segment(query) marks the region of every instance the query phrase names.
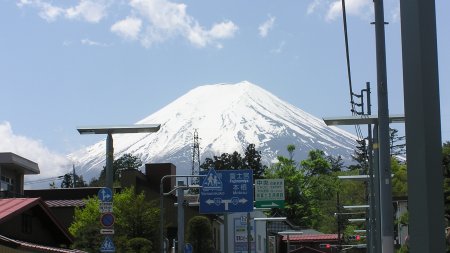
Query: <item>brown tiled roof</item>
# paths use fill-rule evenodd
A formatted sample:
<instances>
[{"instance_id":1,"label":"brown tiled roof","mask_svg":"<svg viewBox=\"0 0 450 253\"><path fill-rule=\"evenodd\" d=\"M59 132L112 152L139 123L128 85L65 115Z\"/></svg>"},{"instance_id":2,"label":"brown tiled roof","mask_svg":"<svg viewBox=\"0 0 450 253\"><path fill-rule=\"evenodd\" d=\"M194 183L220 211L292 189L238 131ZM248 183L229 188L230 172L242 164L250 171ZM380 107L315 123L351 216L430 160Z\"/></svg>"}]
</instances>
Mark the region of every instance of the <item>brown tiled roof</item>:
<instances>
[{"instance_id":1,"label":"brown tiled roof","mask_svg":"<svg viewBox=\"0 0 450 253\"><path fill-rule=\"evenodd\" d=\"M85 204L86 204L84 200L46 200L45 203L50 207L76 207L85 206Z\"/></svg>"},{"instance_id":2,"label":"brown tiled roof","mask_svg":"<svg viewBox=\"0 0 450 253\"><path fill-rule=\"evenodd\" d=\"M0 223L2 222L1 221L9 216L23 212L24 210L29 208L38 204L39 200L39 198L9 198L5 199L0 199Z\"/></svg>"},{"instance_id":3,"label":"brown tiled roof","mask_svg":"<svg viewBox=\"0 0 450 253\"><path fill-rule=\"evenodd\" d=\"M65 249L46 246L41 245L22 241L13 239L0 235L0 243L3 242L9 244L11 244L22 249L32 250L34 252L46 252L67 253L86 253L86 252L74 249L75 250L69 249Z\"/></svg>"},{"instance_id":4,"label":"brown tiled roof","mask_svg":"<svg viewBox=\"0 0 450 253\"><path fill-rule=\"evenodd\" d=\"M338 240L338 235L336 234L307 234L305 235L289 235L289 241L303 242L320 241L329 241ZM283 235L282 239L283 241L287 241L287 235Z\"/></svg>"}]
</instances>

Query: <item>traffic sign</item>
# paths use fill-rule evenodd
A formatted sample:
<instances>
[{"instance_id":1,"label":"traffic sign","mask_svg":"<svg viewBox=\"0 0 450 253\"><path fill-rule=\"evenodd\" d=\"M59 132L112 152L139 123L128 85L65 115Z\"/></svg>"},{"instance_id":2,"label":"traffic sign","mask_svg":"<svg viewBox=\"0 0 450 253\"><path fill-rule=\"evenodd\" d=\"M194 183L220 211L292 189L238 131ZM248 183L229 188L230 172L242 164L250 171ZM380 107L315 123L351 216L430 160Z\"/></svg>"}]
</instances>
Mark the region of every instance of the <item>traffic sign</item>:
<instances>
[{"instance_id":1,"label":"traffic sign","mask_svg":"<svg viewBox=\"0 0 450 253\"><path fill-rule=\"evenodd\" d=\"M114 217L112 213L104 213L106 214L102 214L100 221L103 227L110 227L114 225L114 221L115 221Z\"/></svg>"},{"instance_id":2,"label":"traffic sign","mask_svg":"<svg viewBox=\"0 0 450 253\"><path fill-rule=\"evenodd\" d=\"M211 168L205 176L200 178L200 184L202 187L200 191L200 213L216 213L239 212L249 212L253 211L253 174L252 170L222 170L217 171Z\"/></svg>"},{"instance_id":3,"label":"traffic sign","mask_svg":"<svg viewBox=\"0 0 450 253\"><path fill-rule=\"evenodd\" d=\"M256 179L255 182L255 206L258 208L284 208L285 197L284 188L284 179Z\"/></svg>"},{"instance_id":4,"label":"traffic sign","mask_svg":"<svg viewBox=\"0 0 450 253\"><path fill-rule=\"evenodd\" d=\"M112 213L113 211L113 203L111 202L100 202L99 207L100 213Z\"/></svg>"},{"instance_id":5,"label":"traffic sign","mask_svg":"<svg viewBox=\"0 0 450 253\"><path fill-rule=\"evenodd\" d=\"M184 249L184 253L192 253L193 251L193 247L190 243L186 243Z\"/></svg>"},{"instance_id":6,"label":"traffic sign","mask_svg":"<svg viewBox=\"0 0 450 253\"><path fill-rule=\"evenodd\" d=\"M100 251L105 253L114 252L115 252L115 247L112 238L110 236L106 236L102 244L101 245Z\"/></svg>"},{"instance_id":7,"label":"traffic sign","mask_svg":"<svg viewBox=\"0 0 450 253\"><path fill-rule=\"evenodd\" d=\"M101 202L112 202L112 190L109 188L103 187L105 188L101 188L98 193L98 197Z\"/></svg>"},{"instance_id":8,"label":"traffic sign","mask_svg":"<svg viewBox=\"0 0 450 253\"><path fill-rule=\"evenodd\" d=\"M102 228L104 229L100 229L100 234L105 235L113 235L114 233L114 229L110 229Z\"/></svg>"}]
</instances>

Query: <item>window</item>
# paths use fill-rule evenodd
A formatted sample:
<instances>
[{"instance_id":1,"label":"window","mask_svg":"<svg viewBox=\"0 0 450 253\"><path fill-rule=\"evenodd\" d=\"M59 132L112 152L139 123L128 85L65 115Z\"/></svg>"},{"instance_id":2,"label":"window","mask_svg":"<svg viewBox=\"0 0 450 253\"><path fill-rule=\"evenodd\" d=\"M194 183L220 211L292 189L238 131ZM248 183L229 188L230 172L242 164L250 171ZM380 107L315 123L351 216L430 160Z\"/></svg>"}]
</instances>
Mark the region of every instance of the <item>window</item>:
<instances>
[{"instance_id":1,"label":"window","mask_svg":"<svg viewBox=\"0 0 450 253\"><path fill-rule=\"evenodd\" d=\"M22 232L28 234L30 234L32 231L32 216L27 214L22 214Z\"/></svg>"}]
</instances>

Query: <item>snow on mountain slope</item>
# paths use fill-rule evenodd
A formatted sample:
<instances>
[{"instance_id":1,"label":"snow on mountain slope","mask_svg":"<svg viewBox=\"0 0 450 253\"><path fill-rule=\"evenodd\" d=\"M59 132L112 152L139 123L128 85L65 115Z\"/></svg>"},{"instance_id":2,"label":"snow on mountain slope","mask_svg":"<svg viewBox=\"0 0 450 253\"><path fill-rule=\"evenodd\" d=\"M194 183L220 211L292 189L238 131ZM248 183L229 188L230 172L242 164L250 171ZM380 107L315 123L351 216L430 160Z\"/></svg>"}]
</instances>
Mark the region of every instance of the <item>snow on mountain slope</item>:
<instances>
[{"instance_id":1,"label":"snow on mountain slope","mask_svg":"<svg viewBox=\"0 0 450 253\"><path fill-rule=\"evenodd\" d=\"M144 163L157 162L170 162L176 165L178 174L190 173L192 161L193 132L197 129L200 140L200 157L202 161L207 157L236 151L243 154L248 144L255 144L257 150L261 151L264 162L268 164L273 161L277 155L287 155L286 147L290 144L296 145L295 158L298 161L305 159L310 149L322 149L329 155L340 155L348 161L354 149L356 137L340 129L326 126L321 119L315 117L288 103L281 100L267 91L247 81L234 84L219 84L200 86L190 91L163 108L135 124L161 124L161 128L157 133L145 134L119 134L113 135L115 156L117 158L126 153L130 153L141 158ZM105 140L71 154L68 157L73 160L85 178L97 177L105 162Z\"/></svg>"}]
</instances>

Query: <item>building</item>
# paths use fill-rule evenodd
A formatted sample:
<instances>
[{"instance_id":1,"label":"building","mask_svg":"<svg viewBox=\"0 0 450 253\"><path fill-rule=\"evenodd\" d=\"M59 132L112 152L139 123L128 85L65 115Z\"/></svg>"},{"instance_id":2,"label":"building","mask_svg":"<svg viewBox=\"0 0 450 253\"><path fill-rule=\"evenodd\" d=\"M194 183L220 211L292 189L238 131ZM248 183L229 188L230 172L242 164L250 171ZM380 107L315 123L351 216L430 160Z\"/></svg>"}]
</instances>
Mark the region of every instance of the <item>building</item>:
<instances>
[{"instance_id":1,"label":"building","mask_svg":"<svg viewBox=\"0 0 450 253\"><path fill-rule=\"evenodd\" d=\"M9 197L19 197L23 196L24 190L24 175L39 174L40 172L38 164L34 162L10 152L6 152L4 153L0 153L0 198Z\"/></svg>"}]
</instances>

